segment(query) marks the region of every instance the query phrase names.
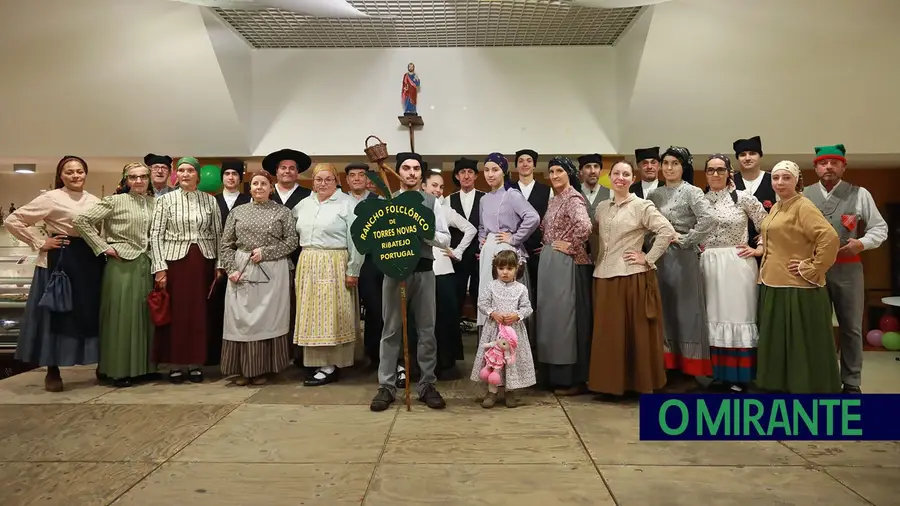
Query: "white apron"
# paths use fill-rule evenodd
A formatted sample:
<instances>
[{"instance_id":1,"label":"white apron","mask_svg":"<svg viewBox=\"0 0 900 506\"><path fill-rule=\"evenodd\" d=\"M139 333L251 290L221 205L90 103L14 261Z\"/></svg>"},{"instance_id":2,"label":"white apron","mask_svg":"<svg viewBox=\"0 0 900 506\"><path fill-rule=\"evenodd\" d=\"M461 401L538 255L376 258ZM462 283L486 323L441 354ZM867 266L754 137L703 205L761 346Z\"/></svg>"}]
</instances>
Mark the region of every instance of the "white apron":
<instances>
[{"instance_id":1,"label":"white apron","mask_svg":"<svg viewBox=\"0 0 900 506\"><path fill-rule=\"evenodd\" d=\"M239 267L246 265L243 269L242 281L236 284L228 279L223 327L223 340L247 342L259 341L283 336L289 334L290 322L290 266L288 257L272 261L264 261L259 264L248 262L251 253L238 250L235 254L235 264Z\"/></svg>"}]
</instances>

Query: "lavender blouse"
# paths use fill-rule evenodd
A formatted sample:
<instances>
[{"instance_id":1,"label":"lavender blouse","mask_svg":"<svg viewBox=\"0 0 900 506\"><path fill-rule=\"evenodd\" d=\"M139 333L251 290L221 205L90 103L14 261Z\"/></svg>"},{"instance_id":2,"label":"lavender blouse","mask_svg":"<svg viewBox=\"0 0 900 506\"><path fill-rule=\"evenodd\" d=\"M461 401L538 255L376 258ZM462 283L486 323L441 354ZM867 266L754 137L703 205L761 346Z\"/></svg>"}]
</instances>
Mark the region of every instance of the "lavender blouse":
<instances>
[{"instance_id":1,"label":"lavender blouse","mask_svg":"<svg viewBox=\"0 0 900 506\"><path fill-rule=\"evenodd\" d=\"M512 234L511 243L521 258L527 258L527 254L522 246L525 240L531 236L540 225L540 217L536 210L527 201L520 191L514 189L508 190L503 187L485 194L480 201L479 242L483 243L489 234L507 232Z\"/></svg>"}]
</instances>

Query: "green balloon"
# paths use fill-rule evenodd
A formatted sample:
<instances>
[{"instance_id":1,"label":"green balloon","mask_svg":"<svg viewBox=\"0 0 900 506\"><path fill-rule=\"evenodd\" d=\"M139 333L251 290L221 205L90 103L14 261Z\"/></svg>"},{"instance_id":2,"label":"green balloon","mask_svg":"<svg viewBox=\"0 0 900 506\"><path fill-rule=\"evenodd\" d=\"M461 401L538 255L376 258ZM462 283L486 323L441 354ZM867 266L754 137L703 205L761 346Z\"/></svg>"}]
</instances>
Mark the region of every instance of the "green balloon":
<instances>
[{"instance_id":1,"label":"green balloon","mask_svg":"<svg viewBox=\"0 0 900 506\"><path fill-rule=\"evenodd\" d=\"M896 332L887 332L882 335L882 345L887 349L893 351L900 351L900 333Z\"/></svg>"},{"instance_id":2,"label":"green balloon","mask_svg":"<svg viewBox=\"0 0 900 506\"><path fill-rule=\"evenodd\" d=\"M207 165L200 168L200 181L198 187L199 190L209 193L218 193L223 187L221 171L220 167L212 165Z\"/></svg>"}]
</instances>

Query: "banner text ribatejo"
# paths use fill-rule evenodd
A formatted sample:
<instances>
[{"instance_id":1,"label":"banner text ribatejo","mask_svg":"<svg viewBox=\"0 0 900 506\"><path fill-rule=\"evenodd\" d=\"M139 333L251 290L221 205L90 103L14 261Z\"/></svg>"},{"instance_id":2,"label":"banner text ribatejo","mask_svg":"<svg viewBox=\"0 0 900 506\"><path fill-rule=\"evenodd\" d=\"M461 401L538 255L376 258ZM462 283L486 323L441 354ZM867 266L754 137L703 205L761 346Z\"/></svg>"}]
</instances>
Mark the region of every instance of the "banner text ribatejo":
<instances>
[{"instance_id":1,"label":"banner text ribatejo","mask_svg":"<svg viewBox=\"0 0 900 506\"><path fill-rule=\"evenodd\" d=\"M787 395L775 394L753 395L677 395L651 394L640 398L640 440L900 440L900 424L895 423L900 417L900 395L886 394L852 395Z\"/></svg>"}]
</instances>

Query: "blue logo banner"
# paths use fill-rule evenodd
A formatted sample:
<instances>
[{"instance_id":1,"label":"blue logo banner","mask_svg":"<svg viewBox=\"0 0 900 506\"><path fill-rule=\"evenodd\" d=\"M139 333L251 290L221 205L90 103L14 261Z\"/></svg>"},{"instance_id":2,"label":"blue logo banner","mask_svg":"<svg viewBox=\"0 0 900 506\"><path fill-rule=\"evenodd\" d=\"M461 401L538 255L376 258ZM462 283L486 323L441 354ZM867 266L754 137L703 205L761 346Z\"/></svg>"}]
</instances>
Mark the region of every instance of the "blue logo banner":
<instances>
[{"instance_id":1,"label":"blue logo banner","mask_svg":"<svg viewBox=\"0 0 900 506\"><path fill-rule=\"evenodd\" d=\"M900 394L783 395L779 394L747 395L648 394L640 396L640 439L649 441L722 440L851 440L886 441L900 440Z\"/></svg>"}]
</instances>

